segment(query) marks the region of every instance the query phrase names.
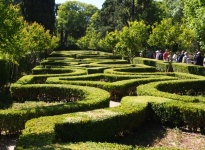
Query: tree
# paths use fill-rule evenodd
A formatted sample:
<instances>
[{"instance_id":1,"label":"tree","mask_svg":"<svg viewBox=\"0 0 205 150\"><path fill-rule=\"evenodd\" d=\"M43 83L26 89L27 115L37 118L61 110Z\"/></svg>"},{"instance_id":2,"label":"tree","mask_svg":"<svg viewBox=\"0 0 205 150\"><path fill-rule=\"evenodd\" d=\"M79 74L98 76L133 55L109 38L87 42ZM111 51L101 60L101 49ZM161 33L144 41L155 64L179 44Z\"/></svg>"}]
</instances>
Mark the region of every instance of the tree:
<instances>
[{"instance_id":1,"label":"tree","mask_svg":"<svg viewBox=\"0 0 205 150\"><path fill-rule=\"evenodd\" d=\"M68 36L70 36L74 38L74 39L78 39L83 36L85 35L87 26L89 22L92 15L98 10L95 6L80 2L76 1L67 1L59 6L57 21L57 27L61 37L61 46L67 46L69 45Z\"/></svg>"},{"instance_id":2,"label":"tree","mask_svg":"<svg viewBox=\"0 0 205 150\"><path fill-rule=\"evenodd\" d=\"M20 57L21 53L19 52L14 48L17 42L18 36L18 34L22 27L23 23L22 19L18 14L19 9L17 7L13 7L11 4L11 1L7 0L5 0L0 2L0 68L1 72L0 77L1 81L0 82L0 86L2 86L4 85L10 80L12 72L12 64L17 62L17 58Z\"/></svg>"},{"instance_id":3,"label":"tree","mask_svg":"<svg viewBox=\"0 0 205 150\"><path fill-rule=\"evenodd\" d=\"M163 0L162 3L164 6L164 10L166 13L166 17L163 18L173 18L171 19L175 22L181 22L184 17L183 8L184 10L184 1L186 0Z\"/></svg>"},{"instance_id":4,"label":"tree","mask_svg":"<svg viewBox=\"0 0 205 150\"><path fill-rule=\"evenodd\" d=\"M106 0L103 4L102 8L98 13L98 19L94 23L98 25L94 28L99 32L100 32L102 37L106 36L106 32L111 32L116 30L120 31L124 26L129 26L129 22L134 21L139 21L143 20L146 24L150 24L151 26L156 20L157 22L161 21L163 11L160 6L161 2L157 2L153 0L145 0L147 1L141 0Z\"/></svg>"},{"instance_id":5,"label":"tree","mask_svg":"<svg viewBox=\"0 0 205 150\"><path fill-rule=\"evenodd\" d=\"M184 1L184 12L185 20L187 24L187 26L195 31L197 35L197 40L198 42L197 49L201 50L199 49L205 50L205 35L204 37L205 29L205 2L201 0L186 0L188 1Z\"/></svg>"},{"instance_id":6,"label":"tree","mask_svg":"<svg viewBox=\"0 0 205 150\"><path fill-rule=\"evenodd\" d=\"M152 32L149 37L148 41L147 41L150 46L154 46L164 48L169 48L174 51L178 50L178 48L182 48L181 49L185 48L188 50L189 50L192 43L195 39L195 34L193 30L186 28L186 26L178 23L173 23L171 18L169 18L161 21L161 23L157 23L153 26L152 27ZM176 46L177 44L177 49L172 49Z\"/></svg>"},{"instance_id":7,"label":"tree","mask_svg":"<svg viewBox=\"0 0 205 150\"><path fill-rule=\"evenodd\" d=\"M0 55L2 55L4 59L6 59L13 63L17 63L18 58L21 57L22 52L18 49L20 42L19 44L18 38L19 40L19 34L21 30L23 27L23 21L22 17L19 16L19 10L18 8L13 6L14 5L6 5L2 3L0 3Z\"/></svg>"},{"instance_id":8,"label":"tree","mask_svg":"<svg viewBox=\"0 0 205 150\"><path fill-rule=\"evenodd\" d=\"M49 30L46 30L45 32L45 28L39 24L35 22L31 24L30 24L26 22L24 23L24 27L21 32L19 41L23 44L22 45L21 49L26 53L30 52L29 53L31 54L31 58L30 63L31 61L34 65L36 61L37 54L44 52L50 51L57 47L58 45L58 38L49 34Z\"/></svg>"},{"instance_id":9,"label":"tree","mask_svg":"<svg viewBox=\"0 0 205 150\"><path fill-rule=\"evenodd\" d=\"M92 28L88 28L86 31L86 35L77 40L77 43L76 44L82 49L98 49L99 45L98 47L99 43L98 45L100 38L100 34L95 30L90 29Z\"/></svg>"},{"instance_id":10,"label":"tree","mask_svg":"<svg viewBox=\"0 0 205 150\"><path fill-rule=\"evenodd\" d=\"M146 42L149 36L148 32L149 26L148 26L142 21L138 22L134 21L136 22L130 22L128 28L127 26L123 28L119 35L119 41L116 46L116 53L122 56L123 57L128 57L132 63L133 58L137 55L137 53L146 47Z\"/></svg>"},{"instance_id":11,"label":"tree","mask_svg":"<svg viewBox=\"0 0 205 150\"><path fill-rule=\"evenodd\" d=\"M21 8L22 14L23 15L25 20L30 23L36 22L44 26L45 30L49 30L51 34L53 34L55 30L55 0L21 0L20 4Z\"/></svg>"},{"instance_id":12,"label":"tree","mask_svg":"<svg viewBox=\"0 0 205 150\"><path fill-rule=\"evenodd\" d=\"M105 37L99 41L99 45L101 48L102 49L109 52L113 52L114 54L116 45L119 41L119 38L118 37L119 31L116 30L112 32L107 32Z\"/></svg>"}]
</instances>

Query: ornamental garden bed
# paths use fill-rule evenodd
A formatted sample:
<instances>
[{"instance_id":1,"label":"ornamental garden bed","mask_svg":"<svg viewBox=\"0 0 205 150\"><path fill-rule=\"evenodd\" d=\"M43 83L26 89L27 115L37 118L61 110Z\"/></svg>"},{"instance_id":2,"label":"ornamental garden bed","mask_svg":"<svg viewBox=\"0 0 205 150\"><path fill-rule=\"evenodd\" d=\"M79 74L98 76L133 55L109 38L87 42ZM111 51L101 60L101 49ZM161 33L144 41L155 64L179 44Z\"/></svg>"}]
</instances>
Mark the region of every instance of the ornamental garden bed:
<instances>
[{"instance_id":1,"label":"ornamental garden bed","mask_svg":"<svg viewBox=\"0 0 205 150\"><path fill-rule=\"evenodd\" d=\"M50 53L51 58L46 63L52 62L49 67L38 66L32 70L36 73L32 75L24 76L20 79L11 85L10 91L14 102L6 107L2 107L0 111L0 118L1 122L0 129L2 135L12 135L21 134L17 140L16 149L42 149L72 147L86 145L97 147L118 147L124 149L131 149L146 145L120 142L133 135L148 121L154 123L158 122L182 129L203 133L205 126L204 84L205 80L204 76L195 75L187 73L177 72L158 72L163 70L166 65L161 64L162 68L159 69L160 65L156 65L156 61L151 67L140 63L150 61L133 61L139 64L128 64L127 61L114 61L111 54L106 54L102 52L80 51L62 51ZM92 59L92 62L86 62L83 66L83 60L80 66L69 63L72 61L77 63L80 59ZM109 107L110 101L118 101L120 105L113 107ZM54 57L57 59L56 64ZM93 143L86 142L93 141Z\"/></svg>"}]
</instances>

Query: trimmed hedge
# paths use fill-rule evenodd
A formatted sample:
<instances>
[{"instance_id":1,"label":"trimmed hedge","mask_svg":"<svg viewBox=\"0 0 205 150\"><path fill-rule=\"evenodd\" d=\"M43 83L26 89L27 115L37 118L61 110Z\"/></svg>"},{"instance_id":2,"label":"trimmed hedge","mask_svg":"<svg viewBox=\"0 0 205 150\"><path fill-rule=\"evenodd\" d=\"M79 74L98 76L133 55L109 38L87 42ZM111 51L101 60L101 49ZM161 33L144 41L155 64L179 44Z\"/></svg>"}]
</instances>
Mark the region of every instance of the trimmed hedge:
<instances>
[{"instance_id":1,"label":"trimmed hedge","mask_svg":"<svg viewBox=\"0 0 205 150\"><path fill-rule=\"evenodd\" d=\"M173 63L172 65L174 73L175 72L181 72L193 74L200 75L204 76L205 74L205 67L191 64L177 63Z\"/></svg>"},{"instance_id":2,"label":"trimmed hedge","mask_svg":"<svg viewBox=\"0 0 205 150\"><path fill-rule=\"evenodd\" d=\"M110 82L114 82L122 80L132 79L147 78L152 77L150 78L157 77L155 76L162 78L160 77L164 77L167 75L163 73L157 74L154 73L150 74L147 75L145 74L140 75L142 74L130 75L120 75L116 74L116 75L101 73L97 73L97 74L84 75L76 76L68 76L54 77L49 78L48 80L52 80L51 78L53 78L53 80L54 80L59 79L57 80L73 81L77 81L81 80L88 81L93 81ZM174 74L170 74L169 76L174 76Z\"/></svg>"},{"instance_id":3,"label":"trimmed hedge","mask_svg":"<svg viewBox=\"0 0 205 150\"><path fill-rule=\"evenodd\" d=\"M205 80L174 80L172 81L163 81L150 83L143 85L141 85L137 87L137 94L140 96L155 96L164 97L168 98L182 101L187 102L198 102L205 103L205 98L201 96L193 96L189 95L188 97L188 94L195 93L204 93L205 89ZM181 96L180 94L181 92Z\"/></svg>"},{"instance_id":4,"label":"trimmed hedge","mask_svg":"<svg viewBox=\"0 0 205 150\"><path fill-rule=\"evenodd\" d=\"M98 142L104 140L110 140L114 139L118 132L122 132L126 130L131 130L139 126L148 116L154 119L159 120L165 123L168 122L173 124L179 127L183 126L187 126L192 129L201 128L201 129L205 127L205 106L200 104L186 103L173 100L165 98L148 96L142 96L134 97L128 96L124 97L120 106L113 108L104 109L96 110L85 112L81 112L61 115L49 117L43 117L30 120L26 123L26 127L23 132L18 141L16 149L36 149L57 148L58 146L63 147L61 144L54 144L59 140L72 142L81 141L86 141L91 140L94 142ZM70 144L64 144L66 148L74 146L71 142ZM75 146L82 145L81 146L87 143L75 143ZM135 147L134 149L150 149L146 148ZM169 149L167 148L150 148L151 149ZM94 143L94 144L96 148L96 143Z\"/></svg>"},{"instance_id":5,"label":"trimmed hedge","mask_svg":"<svg viewBox=\"0 0 205 150\"><path fill-rule=\"evenodd\" d=\"M68 74L72 75L79 74L83 74L87 73L85 69L79 68L64 67L58 68L53 67L55 68L50 67L52 68L49 67L45 68L40 67L36 67L32 69L32 71L34 75L45 74Z\"/></svg>"},{"instance_id":6,"label":"trimmed hedge","mask_svg":"<svg viewBox=\"0 0 205 150\"><path fill-rule=\"evenodd\" d=\"M193 74L200 75L204 76L205 74L205 67L191 64L181 63L173 63L175 62L171 63L171 67L170 65L172 71L176 72L180 72ZM169 63L164 61L153 59L139 57L135 57L133 61L135 65L136 64L144 64L150 66L156 67L156 70L161 71L167 71L169 64Z\"/></svg>"},{"instance_id":7,"label":"trimmed hedge","mask_svg":"<svg viewBox=\"0 0 205 150\"><path fill-rule=\"evenodd\" d=\"M119 107L109 108L103 110L101 109L85 112L80 112L49 117L43 117L30 120L26 123L26 126L19 138L17 145L17 149L35 149L48 147L54 143L58 141L79 141L83 140L101 141L111 139L115 139L115 136L120 132L131 130L141 125L147 117L147 109L148 104L142 101L128 100L124 101L124 99Z\"/></svg>"},{"instance_id":8,"label":"trimmed hedge","mask_svg":"<svg viewBox=\"0 0 205 150\"><path fill-rule=\"evenodd\" d=\"M69 78L48 78L46 82L46 83L53 84L69 84L85 86L91 86L99 88L101 88L108 91L110 93L111 97L112 100L116 101L120 101L123 96L132 95L136 95L136 87L142 84L144 84L155 81L172 80L176 79L176 78L169 76L171 77L161 76L153 76L149 78L144 76L144 78L141 77L141 78L123 80L114 82L104 82L104 80L100 81L92 81L90 78L91 81L69 81Z\"/></svg>"},{"instance_id":9,"label":"trimmed hedge","mask_svg":"<svg viewBox=\"0 0 205 150\"><path fill-rule=\"evenodd\" d=\"M27 85L15 84L11 86L11 91L21 98L25 98L29 96L27 92L28 90L30 94L37 96L38 94L42 94L40 89L44 89L47 93L48 91L50 96L52 94L59 96L63 96L59 94L59 90L61 93L61 90L65 96L66 93L67 97L68 97L75 100L74 102L65 103L62 98L58 100L62 102L57 105L50 106L46 106L30 108L24 108L21 110L16 110L11 108L6 110L0 110L0 131L5 131L7 135L8 134L14 134L20 132L24 127L25 122L30 119L42 116L48 116L66 113L81 111L85 111L100 108L104 108L109 106L110 97L109 93L103 90L91 87L85 87L69 85L31 85ZM53 91L58 91L58 93L57 93ZM46 99L42 100L46 101ZM81 97L79 96L82 95Z\"/></svg>"},{"instance_id":10,"label":"trimmed hedge","mask_svg":"<svg viewBox=\"0 0 205 150\"><path fill-rule=\"evenodd\" d=\"M11 91L14 97L20 101L34 100L53 101L62 101L62 103L50 106L36 106L17 110L13 109L4 110L0 110L0 130L10 134L20 132L26 126L19 138L16 149L58 149L59 142L66 142L91 141L97 142L112 141L117 137L119 133L130 131L138 127L147 119L154 119L163 123L171 123L179 127L186 126L194 130L198 128L205 129L205 109L204 98L201 96L194 97L177 95L172 93L180 92L184 94L196 92L203 93L205 78L201 76L192 75L187 73L203 75L204 73L203 68L199 66L175 63L172 63L171 70L176 71L181 71L186 73L175 72L169 73L165 73L170 65L168 62L151 59L141 58L135 58L134 61L137 65L128 64L127 61L114 60L114 61L106 59L115 57L115 56L97 51L61 51L51 53L52 58L44 61L42 65L35 68L36 74L43 73L61 73L59 74L35 75L25 76L11 86ZM121 101L121 105L113 108L108 108L110 99L110 94L112 99ZM137 95L155 95L153 96L141 96L133 97L127 95ZM70 70L74 73L61 74ZM60 56L61 58L55 60L54 56ZM91 86L104 89L104 90L88 87ZM73 102L65 103L65 101L75 101ZM61 65L68 65L69 69L65 66ZM66 59L68 56L73 58ZM74 58L82 58L80 59L72 59ZM75 71L74 67L78 68Z\"/></svg>"},{"instance_id":11,"label":"trimmed hedge","mask_svg":"<svg viewBox=\"0 0 205 150\"><path fill-rule=\"evenodd\" d=\"M87 74L92 74L99 73L103 73L106 68L107 70L107 67L90 67L92 68L87 68Z\"/></svg>"},{"instance_id":12,"label":"trimmed hedge","mask_svg":"<svg viewBox=\"0 0 205 150\"><path fill-rule=\"evenodd\" d=\"M189 103L171 99L159 97L147 96L139 96L135 97L131 96L127 96L122 99L125 100L133 99L136 101L141 101L148 102L150 110L149 111L149 117L150 119L154 119L163 123L168 123L178 127L187 127L193 130L201 129L203 131L205 128L205 104L199 103Z\"/></svg>"}]
</instances>

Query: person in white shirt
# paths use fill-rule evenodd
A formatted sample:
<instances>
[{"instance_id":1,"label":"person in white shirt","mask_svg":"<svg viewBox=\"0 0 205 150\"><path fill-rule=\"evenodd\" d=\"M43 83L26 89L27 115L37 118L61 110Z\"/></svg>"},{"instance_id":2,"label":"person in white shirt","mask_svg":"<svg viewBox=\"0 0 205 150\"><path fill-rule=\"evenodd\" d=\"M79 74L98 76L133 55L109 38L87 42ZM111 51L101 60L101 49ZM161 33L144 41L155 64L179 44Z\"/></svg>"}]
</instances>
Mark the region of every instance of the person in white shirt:
<instances>
[{"instance_id":1,"label":"person in white shirt","mask_svg":"<svg viewBox=\"0 0 205 150\"><path fill-rule=\"evenodd\" d=\"M178 53L174 53L174 55L172 57L173 62L177 62L178 55L176 54Z\"/></svg>"},{"instance_id":2,"label":"person in white shirt","mask_svg":"<svg viewBox=\"0 0 205 150\"><path fill-rule=\"evenodd\" d=\"M184 56L182 60L182 63L191 63L191 61L189 57L187 52L184 52Z\"/></svg>"}]
</instances>

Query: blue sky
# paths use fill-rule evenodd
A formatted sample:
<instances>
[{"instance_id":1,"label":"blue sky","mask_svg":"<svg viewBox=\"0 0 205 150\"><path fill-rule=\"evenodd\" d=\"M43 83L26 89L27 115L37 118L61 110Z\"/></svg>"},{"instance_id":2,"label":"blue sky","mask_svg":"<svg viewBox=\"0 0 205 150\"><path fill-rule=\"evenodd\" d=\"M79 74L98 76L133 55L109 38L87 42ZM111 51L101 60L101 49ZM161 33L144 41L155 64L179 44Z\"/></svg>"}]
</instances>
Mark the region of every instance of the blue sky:
<instances>
[{"instance_id":1,"label":"blue sky","mask_svg":"<svg viewBox=\"0 0 205 150\"><path fill-rule=\"evenodd\" d=\"M100 9L102 8L102 4L103 4L105 0L78 0L76 1L84 2L85 3L94 5ZM65 1L69 1L67 0L55 0L56 3L64 3Z\"/></svg>"}]
</instances>

